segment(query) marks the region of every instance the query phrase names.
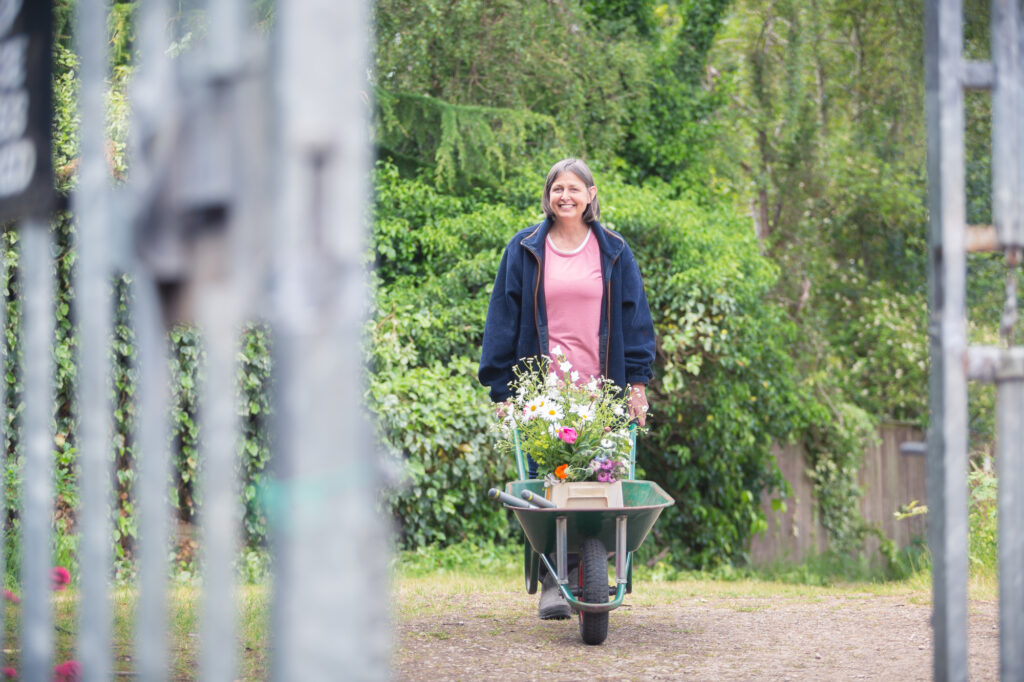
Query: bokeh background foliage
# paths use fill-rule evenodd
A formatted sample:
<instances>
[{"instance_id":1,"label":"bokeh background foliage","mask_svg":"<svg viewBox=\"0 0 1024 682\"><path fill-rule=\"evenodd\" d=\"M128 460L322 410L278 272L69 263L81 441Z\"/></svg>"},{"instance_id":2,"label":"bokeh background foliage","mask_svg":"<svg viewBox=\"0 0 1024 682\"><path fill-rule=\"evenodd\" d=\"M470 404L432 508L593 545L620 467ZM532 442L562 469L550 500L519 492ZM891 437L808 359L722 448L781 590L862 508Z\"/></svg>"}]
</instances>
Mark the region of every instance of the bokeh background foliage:
<instances>
[{"instance_id":1,"label":"bokeh background foliage","mask_svg":"<svg viewBox=\"0 0 1024 682\"><path fill-rule=\"evenodd\" d=\"M492 409L475 376L486 306L501 250L514 232L539 220L539 194L546 169L564 155L584 156L596 172L605 223L629 239L643 271L658 333L650 431L640 440L639 469L678 499L643 549L681 568L744 562L748 540L765 525L758 503L763 490L785 489L771 455L772 443L800 441L810 459L817 503L836 552L855 557L872 531L858 514L858 458L882 419L926 425L925 204L922 13L918 0L607 0L376 0L375 48L364 94L373 104L376 153L371 231L366 258L375 295L366 330L366 395L383 449L402 465L404 482L380 501L394 517L402 547L509 541L518 535L506 514L483 497L486 489L510 479L513 467L492 448ZM63 211L53 221L57 283L55 433L57 561L69 567L75 560L75 480L75 217ZM132 282L123 274L110 281L116 326L111 337L115 548L120 573L131 575L134 549L134 337L131 318ZM239 333L238 408L244 431L238 460L247 547L258 551L267 532L258 494L269 455L272 333L257 320ZM202 330L182 325L168 335L174 381L172 449L177 467L167 486L185 529L201 511L201 461L195 399L203 380ZM6 524L17 532L20 460L20 292L17 232L8 229L1 239L5 304ZM62 194L74 187L76 164L76 58L71 50L74 0L55 0L55 165ZM134 1L114 0L109 25L113 55L108 102L111 167L117 183L128 175L128 89L134 66ZM979 539L992 527L991 392L972 392L972 482ZM988 100L967 98L969 222L990 223ZM971 340L993 341L999 317L1003 275L998 259L971 256ZM987 3L966 0L966 53L981 57L987 52ZM171 19L176 36L203 35L204 12L180 8ZM170 553L185 568L194 558L187 531ZM273 22L272 2L252 3L257 25ZM5 555L12 572L18 564L17 533L12 532Z\"/></svg>"}]
</instances>

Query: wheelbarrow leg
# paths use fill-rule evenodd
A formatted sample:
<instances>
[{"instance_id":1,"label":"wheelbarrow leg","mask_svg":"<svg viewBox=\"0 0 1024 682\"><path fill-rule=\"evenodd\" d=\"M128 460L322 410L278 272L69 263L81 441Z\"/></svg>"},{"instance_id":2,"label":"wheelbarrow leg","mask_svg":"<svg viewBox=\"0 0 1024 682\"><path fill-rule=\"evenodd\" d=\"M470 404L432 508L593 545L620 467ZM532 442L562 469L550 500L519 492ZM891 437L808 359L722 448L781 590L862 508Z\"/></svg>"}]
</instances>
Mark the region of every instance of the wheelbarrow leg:
<instances>
[{"instance_id":1,"label":"wheelbarrow leg","mask_svg":"<svg viewBox=\"0 0 1024 682\"><path fill-rule=\"evenodd\" d=\"M558 516L555 521L556 538L556 561L557 581L562 585L566 585L568 581L567 576L567 565L568 561L567 542L567 518L563 516Z\"/></svg>"},{"instance_id":2,"label":"wheelbarrow leg","mask_svg":"<svg viewBox=\"0 0 1024 682\"><path fill-rule=\"evenodd\" d=\"M627 542L627 515L621 515L616 517L616 533L615 556L616 584L619 585L627 584L629 571L628 562L629 554L626 550Z\"/></svg>"}]
</instances>

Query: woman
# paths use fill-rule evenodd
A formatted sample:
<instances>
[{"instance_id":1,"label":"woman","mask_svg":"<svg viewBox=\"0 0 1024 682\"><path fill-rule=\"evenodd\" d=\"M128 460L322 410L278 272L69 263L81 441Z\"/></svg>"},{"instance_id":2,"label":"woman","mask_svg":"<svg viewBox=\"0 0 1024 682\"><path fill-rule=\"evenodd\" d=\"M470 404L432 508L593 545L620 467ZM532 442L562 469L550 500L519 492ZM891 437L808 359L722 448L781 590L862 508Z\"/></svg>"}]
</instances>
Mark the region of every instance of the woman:
<instances>
[{"instance_id":1,"label":"woman","mask_svg":"<svg viewBox=\"0 0 1024 682\"><path fill-rule=\"evenodd\" d=\"M579 373L581 383L600 375L629 391L630 415L644 426L647 412L646 386L651 377L655 348L653 325L640 273L631 251L623 237L599 224L600 211L593 176L584 161L570 157L555 164L548 173L542 198L545 220L516 234L505 248L491 295L484 333L479 381L490 388L491 400L501 403L512 396L513 367L523 358L548 354L550 349L558 347ZM550 575L544 577L539 610L541 619L568 618L571 612Z\"/></svg>"}]
</instances>

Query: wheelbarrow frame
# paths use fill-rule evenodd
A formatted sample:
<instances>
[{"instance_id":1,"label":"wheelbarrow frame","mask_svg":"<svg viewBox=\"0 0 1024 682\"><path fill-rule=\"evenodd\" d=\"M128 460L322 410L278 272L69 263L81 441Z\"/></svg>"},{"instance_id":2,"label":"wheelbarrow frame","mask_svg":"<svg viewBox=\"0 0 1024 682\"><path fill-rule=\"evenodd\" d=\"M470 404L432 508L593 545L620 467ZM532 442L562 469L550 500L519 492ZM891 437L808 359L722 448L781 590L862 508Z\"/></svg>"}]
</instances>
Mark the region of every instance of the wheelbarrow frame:
<instances>
[{"instance_id":1,"label":"wheelbarrow frame","mask_svg":"<svg viewBox=\"0 0 1024 682\"><path fill-rule=\"evenodd\" d=\"M544 564L550 573L555 576L559 590L573 609L587 613L606 613L621 605L624 595L631 592L632 554L643 542L663 509L675 503L655 482L635 480L635 426L630 425L631 447L627 479L622 481L624 506L620 508L592 509L528 508L506 505L516 516L526 535L524 554L526 589L531 594L536 592L540 562ZM611 601L603 603L585 602L576 598L567 583L568 546L579 547L585 538L597 537L607 547L615 547L615 596ZM545 482L541 479L529 479L524 455L516 432L514 439L517 469L520 479L506 484L506 493L519 499L525 490L543 498ZM552 552L556 555L554 567L546 555Z\"/></svg>"}]
</instances>

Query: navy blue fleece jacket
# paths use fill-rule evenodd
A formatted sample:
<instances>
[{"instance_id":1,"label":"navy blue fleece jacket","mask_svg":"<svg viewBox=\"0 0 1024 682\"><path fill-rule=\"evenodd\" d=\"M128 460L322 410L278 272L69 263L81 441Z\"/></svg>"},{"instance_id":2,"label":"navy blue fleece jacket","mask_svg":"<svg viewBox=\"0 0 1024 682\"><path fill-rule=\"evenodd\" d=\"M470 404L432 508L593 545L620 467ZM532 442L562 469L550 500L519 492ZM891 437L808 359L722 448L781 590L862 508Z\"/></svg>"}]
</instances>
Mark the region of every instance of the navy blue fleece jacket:
<instances>
[{"instance_id":1,"label":"navy blue fleece jacket","mask_svg":"<svg viewBox=\"0 0 1024 682\"><path fill-rule=\"evenodd\" d=\"M508 383L514 378L513 368L520 359L548 353L548 329L544 300L543 278L546 236L551 226L549 219L516 233L505 248L491 295L484 333L482 353L478 376L481 383L489 387L491 399L497 403L513 395ZM632 252L621 235L594 222L590 225L600 247L603 282L602 312L599 330L599 357L604 376L623 388L630 383L647 384L651 378L655 349L654 328L640 273Z\"/></svg>"}]
</instances>

